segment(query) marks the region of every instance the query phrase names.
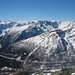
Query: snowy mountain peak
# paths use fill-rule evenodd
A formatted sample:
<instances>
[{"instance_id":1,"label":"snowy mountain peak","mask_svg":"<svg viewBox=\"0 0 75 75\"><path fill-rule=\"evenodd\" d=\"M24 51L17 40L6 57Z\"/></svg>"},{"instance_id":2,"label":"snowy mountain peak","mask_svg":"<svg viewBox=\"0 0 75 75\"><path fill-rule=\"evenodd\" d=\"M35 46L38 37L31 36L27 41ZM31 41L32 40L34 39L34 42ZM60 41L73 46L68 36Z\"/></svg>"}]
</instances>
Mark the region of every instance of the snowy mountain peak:
<instances>
[{"instance_id":1,"label":"snowy mountain peak","mask_svg":"<svg viewBox=\"0 0 75 75\"><path fill-rule=\"evenodd\" d=\"M21 20L22 21L17 21L18 24L24 24L22 25L26 24L25 25L29 24L29 21Z\"/></svg>"},{"instance_id":2,"label":"snowy mountain peak","mask_svg":"<svg viewBox=\"0 0 75 75\"><path fill-rule=\"evenodd\" d=\"M5 22L0 21L0 25L3 24L5 24Z\"/></svg>"},{"instance_id":3,"label":"snowy mountain peak","mask_svg":"<svg viewBox=\"0 0 75 75\"><path fill-rule=\"evenodd\" d=\"M32 22L36 23L40 21L38 20L31 20L31 22Z\"/></svg>"}]
</instances>

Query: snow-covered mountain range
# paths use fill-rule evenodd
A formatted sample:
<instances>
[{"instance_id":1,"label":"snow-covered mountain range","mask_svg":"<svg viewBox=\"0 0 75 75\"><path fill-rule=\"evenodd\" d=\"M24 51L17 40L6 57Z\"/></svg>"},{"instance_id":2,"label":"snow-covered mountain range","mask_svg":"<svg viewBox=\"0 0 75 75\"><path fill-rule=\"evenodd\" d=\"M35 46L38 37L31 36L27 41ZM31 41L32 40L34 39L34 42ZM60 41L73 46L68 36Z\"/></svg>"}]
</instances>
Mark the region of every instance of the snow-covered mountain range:
<instances>
[{"instance_id":1,"label":"snow-covered mountain range","mask_svg":"<svg viewBox=\"0 0 75 75\"><path fill-rule=\"evenodd\" d=\"M0 40L1 38L0 42L2 45L3 46L9 45L10 44L16 41L18 41L32 37L43 33L47 31L51 31L53 29L58 27L58 26L57 22L44 21L40 21L34 20L30 22L23 21L15 22L13 24L13 21L11 25L11 22L8 22L8 25L7 22L1 22L2 24L1 23L2 28L0 29L1 31L1 33Z\"/></svg>"},{"instance_id":2,"label":"snow-covered mountain range","mask_svg":"<svg viewBox=\"0 0 75 75\"><path fill-rule=\"evenodd\" d=\"M67 61L75 61L75 24L74 20L73 22L68 21L66 22L57 21L59 22L55 21L45 21L33 20L31 21L22 21L14 22L8 21L4 22L0 21L0 47L1 45L0 51L0 55L5 57L9 57L11 60L12 58L16 60L16 61L20 61L26 63L28 61L32 61L36 62L34 61L43 62L50 62Z\"/></svg>"}]
</instances>

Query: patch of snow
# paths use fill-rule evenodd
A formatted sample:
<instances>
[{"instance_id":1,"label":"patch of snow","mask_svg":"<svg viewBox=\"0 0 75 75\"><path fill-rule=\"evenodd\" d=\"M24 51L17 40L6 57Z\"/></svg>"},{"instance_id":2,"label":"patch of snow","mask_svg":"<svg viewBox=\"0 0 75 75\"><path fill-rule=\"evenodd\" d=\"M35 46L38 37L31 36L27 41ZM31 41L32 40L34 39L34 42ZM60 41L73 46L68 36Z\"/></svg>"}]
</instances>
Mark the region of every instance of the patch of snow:
<instances>
[{"instance_id":1,"label":"patch of snow","mask_svg":"<svg viewBox=\"0 0 75 75\"><path fill-rule=\"evenodd\" d=\"M16 60L20 60L21 58L21 56L20 56L16 58Z\"/></svg>"},{"instance_id":2,"label":"patch of snow","mask_svg":"<svg viewBox=\"0 0 75 75\"><path fill-rule=\"evenodd\" d=\"M58 72L62 70L60 69L55 69L51 70L48 71L52 72Z\"/></svg>"},{"instance_id":3,"label":"patch of snow","mask_svg":"<svg viewBox=\"0 0 75 75\"><path fill-rule=\"evenodd\" d=\"M39 73L34 73L29 75L51 75L51 73L43 73L37 74Z\"/></svg>"},{"instance_id":4,"label":"patch of snow","mask_svg":"<svg viewBox=\"0 0 75 75\"><path fill-rule=\"evenodd\" d=\"M75 73L70 74L73 75L75 75Z\"/></svg>"}]
</instances>

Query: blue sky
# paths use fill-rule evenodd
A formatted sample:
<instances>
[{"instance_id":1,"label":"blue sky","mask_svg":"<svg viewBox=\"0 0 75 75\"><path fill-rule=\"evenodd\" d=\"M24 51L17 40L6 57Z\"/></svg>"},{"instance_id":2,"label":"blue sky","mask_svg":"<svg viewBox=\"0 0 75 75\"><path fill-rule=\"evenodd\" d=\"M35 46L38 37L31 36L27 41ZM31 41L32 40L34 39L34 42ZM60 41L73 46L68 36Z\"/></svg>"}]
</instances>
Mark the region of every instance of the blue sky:
<instances>
[{"instance_id":1,"label":"blue sky","mask_svg":"<svg viewBox=\"0 0 75 75\"><path fill-rule=\"evenodd\" d=\"M14 21L23 20L50 20L65 21L75 21L75 0L0 0L0 20L3 21L10 20Z\"/></svg>"}]
</instances>

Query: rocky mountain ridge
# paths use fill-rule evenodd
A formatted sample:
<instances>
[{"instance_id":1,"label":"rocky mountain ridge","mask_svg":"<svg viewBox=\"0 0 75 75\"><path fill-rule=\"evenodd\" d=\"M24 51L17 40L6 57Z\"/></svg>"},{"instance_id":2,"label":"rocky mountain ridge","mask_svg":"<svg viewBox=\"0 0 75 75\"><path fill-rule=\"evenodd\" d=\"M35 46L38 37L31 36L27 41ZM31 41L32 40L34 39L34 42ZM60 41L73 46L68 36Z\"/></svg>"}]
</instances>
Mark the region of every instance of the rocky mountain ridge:
<instances>
[{"instance_id":1,"label":"rocky mountain ridge","mask_svg":"<svg viewBox=\"0 0 75 75\"><path fill-rule=\"evenodd\" d=\"M16 59L16 60L24 62L24 64L29 61L46 62L50 62L67 61L73 61L74 63L75 59L75 22L69 22L71 21L65 22L58 21L60 22L54 21L41 21L36 20L28 22L26 21L20 21L15 23L15 21L10 28L8 27L4 29L2 29L2 33L0 35L0 45L1 43L0 55L2 55L6 57L7 55L7 57ZM10 25L10 24L11 23L7 24Z\"/></svg>"}]
</instances>

